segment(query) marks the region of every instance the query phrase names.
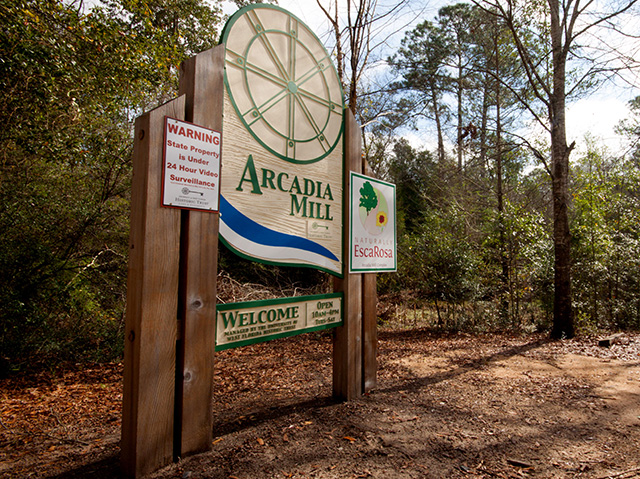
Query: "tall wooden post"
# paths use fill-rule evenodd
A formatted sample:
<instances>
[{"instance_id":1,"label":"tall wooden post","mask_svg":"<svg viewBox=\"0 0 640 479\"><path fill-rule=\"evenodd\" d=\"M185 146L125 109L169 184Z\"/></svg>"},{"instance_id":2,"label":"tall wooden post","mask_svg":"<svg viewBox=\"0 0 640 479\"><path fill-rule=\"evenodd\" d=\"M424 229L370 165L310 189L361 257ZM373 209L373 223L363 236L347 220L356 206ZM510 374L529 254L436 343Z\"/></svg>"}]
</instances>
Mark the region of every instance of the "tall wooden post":
<instances>
[{"instance_id":1,"label":"tall wooden post","mask_svg":"<svg viewBox=\"0 0 640 479\"><path fill-rule=\"evenodd\" d=\"M140 117L136 122L133 163L134 167L131 209L131 250L129 262L121 459L123 471L127 476L138 477L162 467L178 457L210 449L212 436L212 399L218 240L218 213L162 208L162 178L165 117L184 119L217 131L222 131L224 45L189 58L183 65L180 81L180 97Z\"/></svg>"},{"instance_id":2,"label":"tall wooden post","mask_svg":"<svg viewBox=\"0 0 640 479\"><path fill-rule=\"evenodd\" d=\"M211 449L212 442L212 399L215 345L218 242L219 214L215 213L184 210L182 214L180 290L180 317L181 331L176 382L178 391L178 402L176 410L176 421L180 428L176 432L176 457ZM223 75L225 46L220 45L188 59L182 64L179 92L186 95L186 120L217 131L222 131L223 97Z\"/></svg>"},{"instance_id":3,"label":"tall wooden post","mask_svg":"<svg viewBox=\"0 0 640 479\"><path fill-rule=\"evenodd\" d=\"M363 364L363 392L368 392L375 388L377 384L377 275L374 273L367 273L363 275L362 286L362 313L363 317L362 324L363 350L362 354Z\"/></svg>"},{"instance_id":4,"label":"tall wooden post","mask_svg":"<svg viewBox=\"0 0 640 479\"><path fill-rule=\"evenodd\" d=\"M121 452L122 469L127 476L138 477L170 463L173 458L176 350L180 241L180 210L161 208L163 139L165 116L184 119L185 97L180 97L138 118L135 125L131 214L130 248L125 336L125 358Z\"/></svg>"},{"instance_id":5,"label":"tall wooden post","mask_svg":"<svg viewBox=\"0 0 640 479\"><path fill-rule=\"evenodd\" d=\"M348 226L350 222L350 171L361 172L361 136L360 129L353 114L349 109L345 109L345 124L344 139L345 143L344 180L345 188L343 192L343 222L345 229L343 233L343 245L345 268L344 278L334 280L334 290L344 292L343 312L344 324L336 329L334 337L333 360L333 391L334 397L345 400L351 400L363 394L363 364L362 357L363 353L362 332L362 274L348 274L348 268L350 241L348 233Z\"/></svg>"},{"instance_id":6,"label":"tall wooden post","mask_svg":"<svg viewBox=\"0 0 640 479\"><path fill-rule=\"evenodd\" d=\"M362 143L361 130L350 110L345 109L345 130L344 134L345 150L344 166L345 188L343 195L343 214L345 229L343 233L343 246L345 266L345 275L343 279L334 279L334 290L344 292L344 325L336 329L334 339L333 362L333 391L334 397L345 400L351 400L375 388L377 381L377 316L376 312L377 300L376 273L348 273L350 257L350 244L349 229L351 209L350 201L351 195L350 172L369 174L362 162Z\"/></svg>"},{"instance_id":7,"label":"tall wooden post","mask_svg":"<svg viewBox=\"0 0 640 479\"><path fill-rule=\"evenodd\" d=\"M377 343L378 339L377 334L377 275L374 273L367 273L363 275L363 305L362 303L363 319L362 323L363 329L363 391L368 392L375 388L377 384ZM368 165L363 158L362 163L363 173L369 176L373 175Z\"/></svg>"}]
</instances>

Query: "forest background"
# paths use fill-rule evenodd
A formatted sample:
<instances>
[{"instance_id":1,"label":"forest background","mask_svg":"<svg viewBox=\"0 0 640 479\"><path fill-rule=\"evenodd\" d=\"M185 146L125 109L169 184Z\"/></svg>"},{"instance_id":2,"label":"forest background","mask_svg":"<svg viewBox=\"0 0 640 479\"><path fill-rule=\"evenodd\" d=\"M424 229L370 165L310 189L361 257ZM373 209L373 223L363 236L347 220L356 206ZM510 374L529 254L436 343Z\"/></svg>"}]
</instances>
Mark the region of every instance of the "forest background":
<instances>
[{"instance_id":1,"label":"forest background","mask_svg":"<svg viewBox=\"0 0 640 479\"><path fill-rule=\"evenodd\" d=\"M398 273L378 275L379 323L401 320L408 326L460 331L545 331L553 329L556 263L554 256L554 201L550 109L530 79L539 75L540 85L553 85L553 53L548 16L550 2L505 2L515 7L503 17L492 2L452 3L408 29L392 55L379 48L388 34L380 32L407 2L387 10L369 1L358 2L363 9L326 11L335 20L332 50L344 83L346 100L363 126L364 154L376 177L396 183L398 215ZM0 374L58 361L107 361L121 359L126 295L133 121L137 116L176 96L180 61L216 44L224 21L222 4L197 0L107 0L88 5L80 1L34 0L0 0L0 116L2 120L0 172ZM618 133L629 141L625 151L609 151L597 137L575 139L567 177L567 240L570 245L572 330L580 334L640 327L640 97L630 103L630 117L619 125ZM307 269L269 267L240 259L221 247L219 302L316 292L331 288L328 275ZM594 92L612 79L624 79L633 85L634 56L613 41L619 26L612 15L602 23L609 28L607 50L589 40L568 50L567 101ZM402 132L418 136L424 127L436 132L433 148L412 146ZM628 17L639 18L633 1L614 5ZM526 67L527 57L544 73ZM600 55L586 55L587 49L598 47ZM625 41L638 43L633 33Z\"/></svg>"}]
</instances>

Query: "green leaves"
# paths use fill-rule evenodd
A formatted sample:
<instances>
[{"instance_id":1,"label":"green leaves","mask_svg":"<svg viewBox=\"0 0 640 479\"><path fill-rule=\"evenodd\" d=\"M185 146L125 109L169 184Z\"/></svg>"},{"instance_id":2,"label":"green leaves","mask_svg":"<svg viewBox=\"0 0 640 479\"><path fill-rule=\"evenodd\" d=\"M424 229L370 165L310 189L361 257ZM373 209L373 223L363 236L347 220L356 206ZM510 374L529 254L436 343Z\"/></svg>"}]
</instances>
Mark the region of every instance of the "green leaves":
<instances>
[{"instance_id":1,"label":"green leaves","mask_svg":"<svg viewBox=\"0 0 640 479\"><path fill-rule=\"evenodd\" d=\"M374 189L371 184L367 180L359 190L360 193L359 206L365 208L368 215L371 210L377 207L378 203L378 199Z\"/></svg>"},{"instance_id":2,"label":"green leaves","mask_svg":"<svg viewBox=\"0 0 640 479\"><path fill-rule=\"evenodd\" d=\"M592 141L588 151L574 167L573 214L571 219L573 260L572 270L574 275L574 299L579 329L590 332L597 328L627 328L640 326L640 297L638 293L640 285L640 209L637 185L640 180L640 171L636 162L631 159L625 160L611 158Z\"/></svg>"},{"instance_id":3,"label":"green leaves","mask_svg":"<svg viewBox=\"0 0 640 479\"><path fill-rule=\"evenodd\" d=\"M178 67L182 59L215 43L221 11L198 0L175 1L163 0L107 0L83 12L77 3L54 0L0 0L0 119L3 125L0 135L0 194L3 198L0 223L0 349L11 362L36 352L55 351L59 358L79 358L94 351L96 342L109 337L103 354L119 354L126 282L132 122L136 116L176 95ZM87 334L76 338L79 329Z\"/></svg>"}]
</instances>

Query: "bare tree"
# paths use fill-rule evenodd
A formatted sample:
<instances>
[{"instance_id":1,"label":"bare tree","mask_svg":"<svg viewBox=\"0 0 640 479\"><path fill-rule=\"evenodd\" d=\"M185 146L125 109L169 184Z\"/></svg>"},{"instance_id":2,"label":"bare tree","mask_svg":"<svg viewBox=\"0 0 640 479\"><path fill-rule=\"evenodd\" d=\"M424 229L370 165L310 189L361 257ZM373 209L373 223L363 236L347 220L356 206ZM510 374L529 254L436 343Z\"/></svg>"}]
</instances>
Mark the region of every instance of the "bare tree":
<instances>
[{"instance_id":1,"label":"bare tree","mask_svg":"<svg viewBox=\"0 0 640 479\"><path fill-rule=\"evenodd\" d=\"M623 18L631 12L638 0L619 0L608 2L593 0L546 0L543 4L524 0L474 0L475 4L500 18L511 32L528 82L527 92L513 90L515 94L537 122L549 133L551 142L550 163L542 152L531 147L535 154L543 163L552 180L553 212L553 229L555 260L554 267L554 315L552 337L557 338L574 336L574 326L571 293L571 260L568 206L569 158L576 142L568 144L566 129L566 101L593 86L594 82L636 66L631 56L622 54L613 43L616 36L624 35Z\"/></svg>"},{"instance_id":2,"label":"bare tree","mask_svg":"<svg viewBox=\"0 0 640 479\"><path fill-rule=\"evenodd\" d=\"M381 80L381 84L376 84L380 76L373 73L365 80L366 73L379 64L386 64L386 57L391 39L398 33L407 28L427 7L421 2L417 12L413 10L411 0L401 0L389 7L381 6L378 0L331 0L328 6L321 0L315 0L330 24L330 34L333 38L338 74L344 90L348 107L360 122L363 134L364 152L363 162L375 169L376 159L369 155L376 150L375 145L368 145L369 139L365 130L372 127L384 118L398 116L398 112L389 107L389 97L382 99L388 91L390 81ZM361 108L359 102L363 96L370 98L366 108ZM392 119L390 123L397 123Z\"/></svg>"},{"instance_id":3,"label":"bare tree","mask_svg":"<svg viewBox=\"0 0 640 479\"><path fill-rule=\"evenodd\" d=\"M327 8L322 0L316 0L319 7L323 12L330 24L333 36L338 74L343 84L348 106L355 115L358 110L358 98L362 89L363 76L370 67L377 62L376 53L384 50L393 36L406 28L411 21L415 20L419 13L413 13L407 16L407 12L411 7L411 0L401 0L389 8L380 7L378 0L333 0Z\"/></svg>"}]
</instances>

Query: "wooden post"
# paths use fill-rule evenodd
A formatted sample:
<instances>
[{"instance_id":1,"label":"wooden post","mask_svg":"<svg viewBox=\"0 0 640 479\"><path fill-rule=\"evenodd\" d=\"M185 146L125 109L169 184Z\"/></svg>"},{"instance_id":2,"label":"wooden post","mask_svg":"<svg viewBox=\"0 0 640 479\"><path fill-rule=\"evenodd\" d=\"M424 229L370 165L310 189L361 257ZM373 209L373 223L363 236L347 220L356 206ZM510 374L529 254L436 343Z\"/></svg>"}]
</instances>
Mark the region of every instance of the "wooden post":
<instances>
[{"instance_id":1,"label":"wooden post","mask_svg":"<svg viewBox=\"0 0 640 479\"><path fill-rule=\"evenodd\" d=\"M348 274L348 268L350 241L348 233L348 227L350 220L350 171L361 172L361 136L360 129L350 109L345 109L345 126L344 139L345 143L344 180L345 188L343 192L343 222L345 230L343 234L343 250L345 254L345 274L343 279L335 278L334 283L334 290L344 292L343 314L344 318L344 325L335 329L333 355L333 391L334 397L345 400L351 400L363 394L362 357L363 350L362 337L362 274Z\"/></svg>"},{"instance_id":2,"label":"wooden post","mask_svg":"<svg viewBox=\"0 0 640 479\"><path fill-rule=\"evenodd\" d=\"M184 119L185 97L180 97L138 118L135 125L135 138L133 156L133 181L132 186L130 248L125 336L125 358L121 452L122 469L127 476L138 477L157 469L171 462L173 457L175 378L180 240L180 211L161 207L163 155L163 137L165 116Z\"/></svg>"},{"instance_id":3,"label":"wooden post","mask_svg":"<svg viewBox=\"0 0 640 479\"><path fill-rule=\"evenodd\" d=\"M376 273L367 273L363 275L363 346L363 391L368 392L375 388L377 384L377 277ZM369 176L373 175L367 163L363 158L362 162L363 173Z\"/></svg>"},{"instance_id":4,"label":"wooden post","mask_svg":"<svg viewBox=\"0 0 640 479\"><path fill-rule=\"evenodd\" d=\"M345 231L343 236L345 256L345 278L334 280L334 290L344 292L344 325L336 329L334 340L333 365L333 392L335 397L345 400L350 400L377 387L377 290L375 273L348 273L348 262L350 258L350 241L348 229L350 222L350 172L371 174L362 158L361 131L351 111L347 109L345 113L345 165L344 172L346 185L343 194Z\"/></svg>"},{"instance_id":5,"label":"wooden post","mask_svg":"<svg viewBox=\"0 0 640 479\"><path fill-rule=\"evenodd\" d=\"M363 392L368 392L375 388L377 384L377 283L377 275L374 273L363 274L362 289L363 302L362 311L363 318L362 323L363 331L362 335L363 339Z\"/></svg>"},{"instance_id":6,"label":"wooden post","mask_svg":"<svg viewBox=\"0 0 640 479\"><path fill-rule=\"evenodd\" d=\"M178 399L176 411L176 456L182 456L211 449L212 442L212 399L216 318L215 311L217 287L218 231L219 213L183 210L182 216L181 268L180 275L180 318L181 332L179 346L178 368L176 380ZM186 95L186 120L217 131L222 131L223 91L224 45L220 45L188 59L182 64L179 92Z\"/></svg>"}]
</instances>

